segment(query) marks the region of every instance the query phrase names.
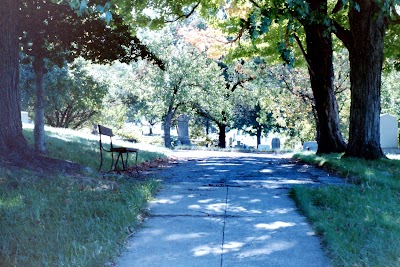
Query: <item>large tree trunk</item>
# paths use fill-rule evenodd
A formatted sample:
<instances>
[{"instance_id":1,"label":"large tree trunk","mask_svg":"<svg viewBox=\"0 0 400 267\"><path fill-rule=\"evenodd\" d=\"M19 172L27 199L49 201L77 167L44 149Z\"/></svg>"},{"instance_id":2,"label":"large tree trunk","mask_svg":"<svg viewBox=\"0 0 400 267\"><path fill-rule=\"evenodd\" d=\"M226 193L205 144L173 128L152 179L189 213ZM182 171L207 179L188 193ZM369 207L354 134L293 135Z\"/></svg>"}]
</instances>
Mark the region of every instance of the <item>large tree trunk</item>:
<instances>
[{"instance_id":1,"label":"large tree trunk","mask_svg":"<svg viewBox=\"0 0 400 267\"><path fill-rule=\"evenodd\" d=\"M4 0L0 5L0 89L0 97L1 101L0 108L0 157L10 156L10 154L17 155L29 154L27 144L22 132L21 114L20 101L20 92L18 88L19 74L19 56L18 35L17 30L19 1L11 0Z\"/></svg>"},{"instance_id":2,"label":"large tree trunk","mask_svg":"<svg viewBox=\"0 0 400 267\"><path fill-rule=\"evenodd\" d=\"M35 148L38 152L42 153L46 153L45 138L45 132L44 128L45 124L45 100L44 95L43 80L45 72L45 64L43 59L39 57L36 57L33 63L33 66L35 74L36 93L34 109L35 116L34 117L34 134Z\"/></svg>"},{"instance_id":3,"label":"large tree trunk","mask_svg":"<svg viewBox=\"0 0 400 267\"><path fill-rule=\"evenodd\" d=\"M315 105L318 119L317 126L317 135L318 149L317 153L330 153L345 152L346 145L341 133L340 127L338 107L337 101L335 95L333 82L334 78L333 63L333 58L332 39L326 25L313 23L314 24L304 24L304 28L306 33L307 50L308 52L307 57L309 65L309 69L311 85L315 101ZM321 14L327 14L327 1L309 0L310 7L313 11L317 11Z\"/></svg>"},{"instance_id":4,"label":"large tree trunk","mask_svg":"<svg viewBox=\"0 0 400 267\"><path fill-rule=\"evenodd\" d=\"M345 156L369 159L378 159L384 157L380 144L380 118L381 106L380 102L381 86L381 76L383 60L383 45L385 29L384 17L380 13L380 7L372 1L360 1L360 12L353 8L349 11L349 17L351 37L348 44L350 64L351 97L350 118L349 141Z\"/></svg>"}]
</instances>

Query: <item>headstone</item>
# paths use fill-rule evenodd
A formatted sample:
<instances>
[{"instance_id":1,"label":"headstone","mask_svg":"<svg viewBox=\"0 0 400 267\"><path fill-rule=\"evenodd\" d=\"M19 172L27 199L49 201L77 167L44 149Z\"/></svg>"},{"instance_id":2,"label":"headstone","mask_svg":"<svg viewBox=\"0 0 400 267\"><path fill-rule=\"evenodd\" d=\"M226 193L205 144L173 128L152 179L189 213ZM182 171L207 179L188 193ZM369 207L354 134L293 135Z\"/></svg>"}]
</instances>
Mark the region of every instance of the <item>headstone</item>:
<instances>
[{"instance_id":1,"label":"headstone","mask_svg":"<svg viewBox=\"0 0 400 267\"><path fill-rule=\"evenodd\" d=\"M180 115L178 118L178 141L183 145L191 145L190 139L189 136L189 116L185 115Z\"/></svg>"},{"instance_id":2,"label":"headstone","mask_svg":"<svg viewBox=\"0 0 400 267\"><path fill-rule=\"evenodd\" d=\"M280 139L278 138L272 138L271 143L271 148L274 149L280 149Z\"/></svg>"},{"instance_id":3,"label":"headstone","mask_svg":"<svg viewBox=\"0 0 400 267\"><path fill-rule=\"evenodd\" d=\"M268 145L259 145L258 148L259 151L265 151L270 150L270 146Z\"/></svg>"},{"instance_id":4,"label":"headstone","mask_svg":"<svg viewBox=\"0 0 400 267\"><path fill-rule=\"evenodd\" d=\"M307 141L309 142L304 142L303 145L303 150L310 151L317 151L318 149L318 143L315 141Z\"/></svg>"},{"instance_id":5,"label":"headstone","mask_svg":"<svg viewBox=\"0 0 400 267\"><path fill-rule=\"evenodd\" d=\"M382 114L380 117L380 140L381 148L386 149L392 148L397 149L398 147L398 122L397 117L389 114Z\"/></svg>"},{"instance_id":6,"label":"headstone","mask_svg":"<svg viewBox=\"0 0 400 267\"><path fill-rule=\"evenodd\" d=\"M31 121L28 115L28 112L24 111L21 111L21 120L23 124L27 124L31 123Z\"/></svg>"}]
</instances>

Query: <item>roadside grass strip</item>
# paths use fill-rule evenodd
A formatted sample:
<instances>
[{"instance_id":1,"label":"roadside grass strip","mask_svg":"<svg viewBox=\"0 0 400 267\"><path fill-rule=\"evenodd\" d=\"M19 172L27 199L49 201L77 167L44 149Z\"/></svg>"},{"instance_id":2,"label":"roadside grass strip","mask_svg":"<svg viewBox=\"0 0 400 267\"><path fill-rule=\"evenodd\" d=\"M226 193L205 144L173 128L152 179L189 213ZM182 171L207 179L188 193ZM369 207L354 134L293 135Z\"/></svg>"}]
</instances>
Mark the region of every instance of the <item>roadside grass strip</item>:
<instances>
[{"instance_id":1,"label":"roadside grass strip","mask_svg":"<svg viewBox=\"0 0 400 267\"><path fill-rule=\"evenodd\" d=\"M121 251L128 236L132 234L141 222L143 214L143 208L152 197L161 184L154 179L137 179L120 175L101 175L96 172L86 173L78 173L71 175L57 173L51 174L34 172L22 169L0 167L0 266L106 266ZM61 135L51 134L46 138L50 156L73 161L96 170L99 162L99 155L96 149L98 145L97 141L71 135ZM140 162L159 158L162 154L143 151ZM28 139L32 137L32 130L25 130Z\"/></svg>"},{"instance_id":2,"label":"roadside grass strip","mask_svg":"<svg viewBox=\"0 0 400 267\"><path fill-rule=\"evenodd\" d=\"M316 231L320 235L334 266L400 266L400 160L383 160L369 161L357 159L343 158L339 154L318 156L314 154L296 154L295 158L333 170L351 179L354 183L350 186L325 186L317 188L310 188L298 186L292 190L292 195L301 210L309 219Z\"/></svg>"},{"instance_id":3,"label":"roadside grass strip","mask_svg":"<svg viewBox=\"0 0 400 267\"><path fill-rule=\"evenodd\" d=\"M82 180L64 176L55 177L50 179L38 178L28 172L10 173L0 168L0 266L103 266L115 256L123 246L126 238L130 235L139 224L141 209L150 198L157 188L157 182L135 182L125 179L118 181L99 179L88 179Z\"/></svg>"}]
</instances>

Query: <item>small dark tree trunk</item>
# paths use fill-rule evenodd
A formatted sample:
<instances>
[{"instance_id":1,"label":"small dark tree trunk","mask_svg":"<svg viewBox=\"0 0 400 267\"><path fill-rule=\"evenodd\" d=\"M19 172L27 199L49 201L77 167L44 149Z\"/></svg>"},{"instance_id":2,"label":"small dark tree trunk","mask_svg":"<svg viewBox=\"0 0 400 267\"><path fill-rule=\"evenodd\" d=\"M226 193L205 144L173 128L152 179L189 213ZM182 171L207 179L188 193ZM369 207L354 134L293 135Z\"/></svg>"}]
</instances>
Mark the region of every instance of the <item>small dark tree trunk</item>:
<instances>
[{"instance_id":1,"label":"small dark tree trunk","mask_svg":"<svg viewBox=\"0 0 400 267\"><path fill-rule=\"evenodd\" d=\"M360 13L354 8L349 11L349 17L351 37L348 44L350 64L351 98L350 118L349 141L345 156L369 159L378 159L384 157L380 144L381 80L381 76L383 60L383 45L385 29L384 17L380 13L381 8L373 1L360 1Z\"/></svg>"},{"instance_id":2,"label":"small dark tree trunk","mask_svg":"<svg viewBox=\"0 0 400 267\"><path fill-rule=\"evenodd\" d=\"M35 78L36 92L34 110L35 115L34 118L34 133L35 149L40 153L46 153L45 136L45 132L44 128L45 124L45 103L44 94L45 96L43 85L43 79L45 72L45 64L43 59L39 57L36 57L33 63L33 66L35 74Z\"/></svg>"},{"instance_id":3,"label":"small dark tree trunk","mask_svg":"<svg viewBox=\"0 0 400 267\"><path fill-rule=\"evenodd\" d=\"M261 143L262 129L262 128L260 124L257 128L257 134L256 132L257 142L257 149Z\"/></svg>"},{"instance_id":4,"label":"small dark tree trunk","mask_svg":"<svg viewBox=\"0 0 400 267\"><path fill-rule=\"evenodd\" d=\"M332 39L326 26L322 24L305 24L304 27L306 34L307 50L308 52L307 57L309 64L309 70L312 89L315 101L315 105L318 119L317 126L317 133L318 149L317 153L327 153L344 152L347 147L341 133L339 118L338 106L334 91L333 79L334 81L333 60ZM312 10L317 11L322 14L327 14L327 5L326 1L313 0L309 0L310 6Z\"/></svg>"},{"instance_id":5,"label":"small dark tree trunk","mask_svg":"<svg viewBox=\"0 0 400 267\"><path fill-rule=\"evenodd\" d=\"M168 110L167 114L164 121L164 139L165 147L170 148L171 148L172 144L171 143L171 136L170 132L172 119L174 115L174 111L172 107L170 106Z\"/></svg>"},{"instance_id":6,"label":"small dark tree trunk","mask_svg":"<svg viewBox=\"0 0 400 267\"><path fill-rule=\"evenodd\" d=\"M222 123L217 123L217 124L219 131L219 142L218 146L221 148L226 148L226 124Z\"/></svg>"},{"instance_id":7,"label":"small dark tree trunk","mask_svg":"<svg viewBox=\"0 0 400 267\"><path fill-rule=\"evenodd\" d=\"M17 30L18 20L19 1L11 0L4 0L0 5L0 30L0 97L1 101L0 108L0 157L9 157L11 153L15 158L15 155L28 155L30 152L27 147L27 143L22 133L21 113L20 102L20 92L18 88L19 72L19 43Z\"/></svg>"}]
</instances>

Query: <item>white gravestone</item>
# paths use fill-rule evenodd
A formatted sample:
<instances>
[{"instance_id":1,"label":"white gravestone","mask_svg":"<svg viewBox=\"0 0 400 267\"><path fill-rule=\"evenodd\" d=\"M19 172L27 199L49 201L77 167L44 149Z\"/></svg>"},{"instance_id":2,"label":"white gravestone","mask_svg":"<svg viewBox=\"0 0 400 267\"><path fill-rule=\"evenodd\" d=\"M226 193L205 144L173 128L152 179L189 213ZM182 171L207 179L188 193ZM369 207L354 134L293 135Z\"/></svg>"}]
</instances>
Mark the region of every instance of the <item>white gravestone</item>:
<instances>
[{"instance_id":1,"label":"white gravestone","mask_svg":"<svg viewBox=\"0 0 400 267\"><path fill-rule=\"evenodd\" d=\"M261 143L258 147L258 150L261 151L265 151L270 150L270 145L261 145Z\"/></svg>"},{"instance_id":2,"label":"white gravestone","mask_svg":"<svg viewBox=\"0 0 400 267\"><path fill-rule=\"evenodd\" d=\"M303 146L303 150L310 151L317 151L318 149L318 143L315 141L307 141L309 142L304 142Z\"/></svg>"},{"instance_id":3,"label":"white gravestone","mask_svg":"<svg viewBox=\"0 0 400 267\"><path fill-rule=\"evenodd\" d=\"M23 124L27 124L31 123L31 121L28 115L28 112L24 111L21 111L21 120Z\"/></svg>"},{"instance_id":4,"label":"white gravestone","mask_svg":"<svg viewBox=\"0 0 400 267\"><path fill-rule=\"evenodd\" d=\"M393 149L397 149L398 147L398 122L397 117L389 114L382 114L380 117L380 140L381 148L386 149L390 148Z\"/></svg>"}]
</instances>

